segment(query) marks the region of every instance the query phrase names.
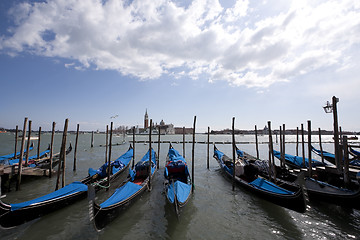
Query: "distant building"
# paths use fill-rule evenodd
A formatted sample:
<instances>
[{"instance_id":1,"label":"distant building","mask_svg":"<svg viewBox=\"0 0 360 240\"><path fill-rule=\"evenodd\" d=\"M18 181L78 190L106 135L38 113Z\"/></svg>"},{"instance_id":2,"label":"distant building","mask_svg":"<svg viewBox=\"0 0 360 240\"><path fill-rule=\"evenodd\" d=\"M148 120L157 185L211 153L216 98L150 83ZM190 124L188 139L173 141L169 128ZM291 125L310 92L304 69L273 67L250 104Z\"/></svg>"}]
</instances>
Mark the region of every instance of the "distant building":
<instances>
[{"instance_id":1,"label":"distant building","mask_svg":"<svg viewBox=\"0 0 360 240\"><path fill-rule=\"evenodd\" d=\"M144 129L147 129L149 127L149 123L147 109L146 110L144 118Z\"/></svg>"},{"instance_id":2,"label":"distant building","mask_svg":"<svg viewBox=\"0 0 360 240\"><path fill-rule=\"evenodd\" d=\"M193 132L193 128L186 128L184 129L183 127L175 127L175 134L183 134L184 130L185 130L185 134L192 134Z\"/></svg>"}]
</instances>

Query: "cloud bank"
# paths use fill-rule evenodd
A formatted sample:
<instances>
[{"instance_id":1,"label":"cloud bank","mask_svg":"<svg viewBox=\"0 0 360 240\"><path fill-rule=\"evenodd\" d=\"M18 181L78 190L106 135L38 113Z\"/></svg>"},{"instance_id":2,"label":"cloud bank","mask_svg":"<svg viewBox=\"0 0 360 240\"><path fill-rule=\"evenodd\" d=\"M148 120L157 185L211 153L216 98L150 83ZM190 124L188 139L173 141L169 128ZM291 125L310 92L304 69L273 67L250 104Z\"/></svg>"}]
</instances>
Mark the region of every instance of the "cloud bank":
<instances>
[{"instance_id":1,"label":"cloud bank","mask_svg":"<svg viewBox=\"0 0 360 240\"><path fill-rule=\"evenodd\" d=\"M238 0L231 6L224 6L217 0L194 0L188 6L179 1L159 0L138 0L130 1L108 0L49 0L45 2L22 3L11 8L8 13L13 24L8 28L8 32L0 35L0 52L16 56L24 52L42 56L63 58L70 62L65 66L79 69L90 68L100 70L116 70L122 74L144 80L167 76L175 78L188 77L195 79L205 79L210 82L225 81L234 86L258 87L265 88L279 81L290 81L298 76L330 66L337 72L352 66L351 52L359 47L360 37L360 2L351 0L307 1L280 1L276 0L260 1Z\"/></svg>"}]
</instances>

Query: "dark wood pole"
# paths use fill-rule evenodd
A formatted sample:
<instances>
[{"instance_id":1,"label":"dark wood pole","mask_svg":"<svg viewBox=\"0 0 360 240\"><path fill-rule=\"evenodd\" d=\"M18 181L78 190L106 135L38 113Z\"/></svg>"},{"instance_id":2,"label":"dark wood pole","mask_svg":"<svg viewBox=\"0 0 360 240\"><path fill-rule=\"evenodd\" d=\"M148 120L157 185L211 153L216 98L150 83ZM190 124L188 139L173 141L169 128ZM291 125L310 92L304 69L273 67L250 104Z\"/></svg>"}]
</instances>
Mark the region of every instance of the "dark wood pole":
<instances>
[{"instance_id":1,"label":"dark wood pole","mask_svg":"<svg viewBox=\"0 0 360 240\"><path fill-rule=\"evenodd\" d=\"M94 131L92 131L91 140L91 148L93 148L94 144Z\"/></svg>"},{"instance_id":2,"label":"dark wood pole","mask_svg":"<svg viewBox=\"0 0 360 240\"><path fill-rule=\"evenodd\" d=\"M112 143L113 126L113 122L111 122L110 127L110 131L109 148L108 165L108 177L107 175L108 188L105 190L108 191L110 187L110 178L112 170L111 165L111 159Z\"/></svg>"},{"instance_id":3,"label":"dark wood pole","mask_svg":"<svg viewBox=\"0 0 360 240\"><path fill-rule=\"evenodd\" d=\"M109 145L108 141L109 129L107 124L106 127L106 134L105 147L106 145L105 152L105 163L109 162L108 161L108 151Z\"/></svg>"},{"instance_id":4,"label":"dark wood pole","mask_svg":"<svg viewBox=\"0 0 360 240\"><path fill-rule=\"evenodd\" d=\"M148 183L149 191L151 191L151 179L152 157L152 151L151 142L152 126L152 119L150 119L149 136L149 169L148 167L149 171L149 181Z\"/></svg>"},{"instance_id":5,"label":"dark wood pole","mask_svg":"<svg viewBox=\"0 0 360 240\"><path fill-rule=\"evenodd\" d=\"M303 163L303 167L306 168L305 159L305 147L304 132L304 128L303 124L301 124L301 128L302 140L302 153Z\"/></svg>"},{"instance_id":6,"label":"dark wood pole","mask_svg":"<svg viewBox=\"0 0 360 240\"><path fill-rule=\"evenodd\" d=\"M282 148L283 150L283 154L281 166L284 168L285 168L285 155L286 151L285 148L286 150L285 146L286 147L285 132L285 124L283 124L283 130L282 128L283 132L283 138L282 142L283 146Z\"/></svg>"},{"instance_id":7,"label":"dark wood pole","mask_svg":"<svg viewBox=\"0 0 360 240\"><path fill-rule=\"evenodd\" d=\"M68 119L65 120L65 121L63 133L62 137L62 141L60 151L59 162L57 175L57 179L56 184L55 191L59 189L60 181L60 173L63 177L63 181L65 181L65 177L62 172L63 171L65 170L64 166L65 162L64 160L66 160L63 155L65 154L66 156L66 150L65 151L63 150L66 149L66 144L66 140L65 133L68 133L67 132L67 127ZM66 130L66 132L64 131Z\"/></svg>"},{"instance_id":8,"label":"dark wood pole","mask_svg":"<svg viewBox=\"0 0 360 240\"><path fill-rule=\"evenodd\" d=\"M319 137L319 144L321 153L321 157L322 163L324 163L324 159L323 152L322 143L321 130L319 127L318 129L319 133L318 131Z\"/></svg>"},{"instance_id":9,"label":"dark wood pole","mask_svg":"<svg viewBox=\"0 0 360 240\"><path fill-rule=\"evenodd\" d=\"M297 126L296 131L296 156L298 156L298 152L299 142L299 129Z\"/></svg>"},{"instance_id":10,"label":"dark wood pole","mask_svg":"<svg viewBox=\"0 0 360 240\"><path fill-rule=\"evenodd\" d=\"M160 126L158 126L158 132L159 130L158 135L158 149L157 154L158 152L157 157L157 169L159 169L159 165L160 155Z\"/></svg>"},{"instance_id":11,"label":"dark wood pole","mask_svg":"<svg viewBox=\"0 0 360 240\"><path fill-rule=\"evenodd\" d=\"M269 140L269 151L270 149L269 156L269 168L271 173L271 168L273 171L273 181L276 182L276 173L274 157L273 144L272 134L271 127L271 121L268 121Z\"/></svg>"},{"instance_id":12,"label":"dark wood pole","mask_svg":"<svg viewBox=\"0 0 360 240\"><path fill-rule=\"evenodd\" d=\"M135 160L135 125L133 128L133 157L132 166L132 170L134 168Z\"/></svg>"},{"instance_id":13,"label":"dark wood pole","mask_svg":"<svg viewBox=\"0 0 360 240\"><path fill-rule=\"evenodd\" d=\"M183 154L182 154L185 159L185 127L183 127Z\"/></svg>"},{"instance_id":14,"label":"dark wood pole","mask_svg":"<svg viewBox=\"0 0 360 240\"><path fill-rule=\"evenodd\" d=\"M40 152L41 138L41 127L39 127L38 137L38 141L37 154L37 159L41 158L40 157Z\"/></svg>"},{"instance_id":15,"label":"dark wood pole","mask_svg":"<svg viewBox=\"0 0 360 240\"><path fill-rule=\"evenodd\" d=\"M23 130L23 134L21 144L20 154L19 159L18 176L17 180L16 191L20 190L21 179L22 169L22 162L24 154L24 149L26 133L27 123L28 119L27 116L24 120Z\"/></svg>"},{"instance_id":16,"label":"dark wood pole","mask_svg":"<svg viewBox=\"0 0 360 240\"><path fill-rule=\"evenodd\" d=\"M235 154L236 156L235 151L235 126L234 128L235 122L235 117L233 117L232 120L232 151L233 163L232 182L232 189L234 192L235 188L235 157L236 159Z\"/></svg>"},{"instance_id":17,"label":"dark wood pole","mask_svg":"<svg viewBox=\"0 0 360 240\"><path fill-rule=\"evenodd\" d=\"M209 169L209 151L210 153L209 147L210 141L209 137L210 133L210 127L208 126L207 141L207 169Z\"/></svg>"},{"instance_id":18,"label":"dark wood pole","mask_svg":"<svg viewBox=\"0 0 360 240\"><path fill-rule=\"evenodd\" d=\"M16 125L15 135L15 139L14 154L14 159L18 158L17 157L17 145L18 131L18 125Z\"/></svg>"},{"instance_id":19,"label":"dark wood pole","mask_svg":"<svg viewBox=\"0 0 360 240\"><path fill-rule=\"evenodd\" d=\"M279 130L280 140L280 166L282 166L284 156L283 145L283 135L282 128L281 125Z\"/></svg>"},{"instance_id":20,"label":"dark wood pole","mask_svg":"<svg viewBox=\"0 0 360 240\"><path fill-rule=\"evenodd\" d=\"M347 136L343 136L343 141L344 159L344 183L347 188L349 184L350 183L349 172L349 158L348 147L348 143Z\"/></svg>"},{"instance_id":21,"label":"dark wood pole","mask_svg":"<svg viewBox=\"0 0 360 240\"><path fill-rule=\"evenodd\" d=\"M52 124L52 133L51 137L50 152L50 157L49 162L50 160L49 173L49 178L53 177L52 176L53 167L52 169L53 161L53 149L54 141L55 127L56 123L54 121Z\"/></svg>"},{"instance_id":22,"label":"dark wood pole","mask_svg":"<svg viewBox=\"0 0 360 240\"><path fill-rule=\"evenodd\" d=\"M77 124L76 140L75 141L74 157L73 170L74 171L76 171L77 155L78 140L79 134L79 124Z\"/></svg>"},{"instance_id":23,"label":"dark wood pole","mask_svg":"<svg viewBox=\"0 0 360 240\"><path fill-rule=\"evenodd\" d=\"M311 122L312 121L308 120L308 153L309 169L309 176L312 177L312 156L311 151L312 153L311 148Z\"/></svg>"},{"instance_id":24,"label":"dark wood pole","mask_svg":"<svg viewBox=\"0 0 360 240\"><path fill-rule=\"evenodd\" d=\"M192 191L194 191L195 183L194 179L194 175L195 159L195 134L196 120L196 116L194 116L193 129L193 133L192 150Z\"/></svg>"},{"instance_id":25,"label":"dark wood pole","mask_svg":"<svg viewBox=\"0 0 360 240\"><path fill-rule=\"evenodd\" d=\"M334 135L334 141L335 157L335 161L337 168L338 172L341 172L342 170L342 165L339 156L340 156L339 137L338 119L337 110L337 102L340 100L334 96L332 98L333 117Z\"/></svg>"},{"instance_id":26,"label":"dark wood pole","mask_svg":"<svg viewBox=\"0 0 360 240\"><path fill-rule=\"evenodd\" d=\"M258 140L258 134L257 127L255 124L255 134L256 148L257 159L259 159L259 155Z\"/></svg>"},{"instance_id":27,"label":"dark wood pole","mask_svg":"<svg viewBox=\"0 0 360 240\"><path fill-rule=\"evenodd\" d=\"M28 133L28 138L26 152L25 166L27 167L28 165L29 154L30 148L31 137L31 133L32 129L31 128L32 122L33 121L29 120ZM21 165L22 163L22 158L21 160ZM20 161L19 159L19 163L20 165Z\"/></svg>"},{"instance_id":28,"label":"dark wood pole","mask_svg":"<svg viewBox=\"0 0 360 240\"><path fill-rule=\"evenodd\" d=\"M65 177L66 161L66 149L67 135L68 125L69 119L66 119L65 122L64 130L63 134L63 138L62 155L62 163L63 161L62 168L62 187L66 186L65 185Z\"/></svg>"}]
</instances>

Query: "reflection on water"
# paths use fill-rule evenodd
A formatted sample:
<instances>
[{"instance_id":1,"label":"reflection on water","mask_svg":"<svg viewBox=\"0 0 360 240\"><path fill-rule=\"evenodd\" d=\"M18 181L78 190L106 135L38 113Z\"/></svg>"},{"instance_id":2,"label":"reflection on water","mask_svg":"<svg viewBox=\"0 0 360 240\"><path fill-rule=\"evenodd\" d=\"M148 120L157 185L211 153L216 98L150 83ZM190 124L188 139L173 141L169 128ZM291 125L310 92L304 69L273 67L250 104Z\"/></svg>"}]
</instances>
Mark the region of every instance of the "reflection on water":
<instances>
[{"instance_id":1,"label":"reflection on water","mask_svg":"<svg viewBox=\"0 0 360 240\"><path fill-rule=\"evenodd\" d=\"M335 239L357 239L360 235L360 211L345 209L330 204L316 203L310 204L306 213L302 214L283 208L263 200L248 192L238 188L232 191L231 182L224 178L216 162L212 157L213 151L212 145L210 149L210 169L206 170L207 152L207 144L196 144L195 153L195 192L191 199L182 211L178 220L172 207L166 202L166 198L163 193L163 173L166 155L169 145L164 143L161 147L160 154L160 168L155 177L152 192L146 192L123 212L101 232L97 233L89 219L87 199L85 199L63 209L33 221L10 230L0 230L2 239L182 239ZM81 134L79 138L77 173L72 171L73 151L67 157L66 184L79 180L86 176L89 167L97 168L105 161L105 148L98 145L105 143L105 136L101 134L95 134L95 148L90 148L91 134ZM11 191L3 201L12 203L25 201L54 191L56 178L40 178L23 182L19 192ZM11 153L14 147L13 134L0 134L0 155ZM112 152L113 160L127 150L132 136L127 136L127 144L113 147ZM145 154L148 146L141 143L135 145L135 154L137 161ZM256 155L255 144L238 144L240 148L252 155ZM231 142L231 135L210 136L210 141ZM121 179L108 192L102 191L97 194L97 201L102 201L112 193ZM218 144L218 149L231 156L231 144ZM182 136L161 136L161 140L176 142L182 141ZM50 141L50 134L45 134L41 136L42 143L40 148L45 149ZM191 171L191 143L186 143L186 157ZM240 142L254 142L254 136L236 136L236 140ZM268 149L266 144L260 144L260 157L267 159ZM291 154L295 154L296 143L288 143L285 150ZM57 152L61 141L61 135L57 134L55 140ZM207 135L197 134L196 141L206 141ZM173 146L182 154L182 144L174 142ZM324 149L331 152L333 148L332 144L324 143ZM75 143L75 135L68 135L69 142ZM268 140L267 136L260 136L259 141L264 143ZM286 139L295 142L297 136L286 136ZM147 136L135 136L139 140L147 140ZM323 135L323 141L330 141L331 137ZM191 141L193 136L187 135L185 141ZM154 148L157 152L157 144L153 144ZM124 179L128 173L124 173L122 177Z\"/></svg>"}]
</instances>

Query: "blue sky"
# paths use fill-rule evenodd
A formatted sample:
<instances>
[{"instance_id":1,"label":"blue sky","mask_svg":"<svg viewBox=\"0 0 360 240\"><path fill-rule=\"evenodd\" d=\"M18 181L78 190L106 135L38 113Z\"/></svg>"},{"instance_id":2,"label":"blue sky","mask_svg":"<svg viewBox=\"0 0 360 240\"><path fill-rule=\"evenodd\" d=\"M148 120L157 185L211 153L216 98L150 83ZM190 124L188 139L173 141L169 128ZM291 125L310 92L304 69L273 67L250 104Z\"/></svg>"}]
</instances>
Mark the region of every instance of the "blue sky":
<instances>
[{"instance_id":1,"label":"blue sky","mask_svg":"<svg viewBox=\"0 0 360 240\"><path fill-rule=\"evenodd\" d=\"M344 130L360 130L358 104L360 100L359 64L360 22L360 2L339 0L315 1L266 0L262 1L234 0L221 1L213 0L182 1L148 0L123 1L115 0L69 0L23 1L0 1L0 73L2 93L0 97L0 127L13 128L17 125L22 126L24 116L33 121L33 127L50 130L52 121L56 121L60 130L66 117L70 119L69 130L74 130L79 122L82 130L102 130L113 120L115 125L142 125L145 108L154 122L164 121L179 126L191 127L196 114L198 132L204 132L209 125L212 129L231 128L231 118L236 116L236 128L246 129L263 128L270 119L274 129L285 123L288 128L295 128L311 119L313 128L332 129L332 115L324 113L322 106L334 95L341 99L338 106L340 124ZM114 120L109 117L119 115Z\"/></svg>"}]
</instances>

